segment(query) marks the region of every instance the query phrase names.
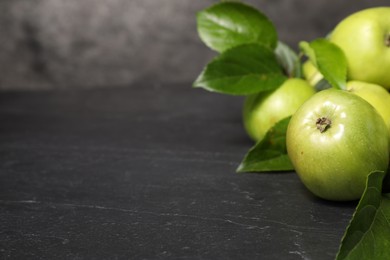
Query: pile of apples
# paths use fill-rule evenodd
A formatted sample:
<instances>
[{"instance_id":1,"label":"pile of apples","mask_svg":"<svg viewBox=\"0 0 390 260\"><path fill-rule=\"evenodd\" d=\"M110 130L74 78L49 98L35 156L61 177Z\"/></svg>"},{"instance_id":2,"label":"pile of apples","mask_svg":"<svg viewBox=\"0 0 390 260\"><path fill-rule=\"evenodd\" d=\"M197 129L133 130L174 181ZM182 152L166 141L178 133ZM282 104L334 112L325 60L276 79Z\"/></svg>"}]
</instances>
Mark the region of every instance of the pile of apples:
<instances>
[{"instance_id":1,"label":"pile of apples","mask_svg":"<svg viewBox=\"0 0 390 260\"><path fill-rule=\"evenodd\" d=\"M261 140L273 125L284 118L292 115L286 134L286 142L288 155L298 175L306 187L313 193L322 198L332 200L354 200L360 198L364 190L368 174L374 171L387 171L389 164L390 133L390 7L378 7L360 11L347 17L338 24L328 37L329 41L335 44L344 52L347 62L347 83L344 90L330 88L322 89L323 76L309 60L303 64L303 78L289 78L277 90L247 97L244 106L244 125L250 137L256 141Z\"/></svg>"}]
</instances>

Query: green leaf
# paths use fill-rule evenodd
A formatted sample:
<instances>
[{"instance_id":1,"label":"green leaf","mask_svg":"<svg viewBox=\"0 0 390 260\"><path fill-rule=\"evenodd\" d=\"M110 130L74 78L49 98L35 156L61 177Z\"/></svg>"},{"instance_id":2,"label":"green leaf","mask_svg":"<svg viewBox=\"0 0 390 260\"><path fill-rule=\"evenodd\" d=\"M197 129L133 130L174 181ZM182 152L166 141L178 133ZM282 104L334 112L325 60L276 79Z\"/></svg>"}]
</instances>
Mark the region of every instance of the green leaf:
<instances>
[{"instance_id":1,"label":"green leaf","mask_svg":"<svg viewBox=\"0 0 390 260\"><path fill-rule=\"evenodd\" d=\"M282 171L290 171L294 169L292 164L287 154L286 143L286 132L291 116L278 122L274 127L269 130L264 138L253 146L245 156L243 160L239 166L236 172L259 172Z\"/></svg>"},{"instance_id":2,"label":"green leaf","mask_svg":"<svg viewBox=\"0 0 390 260\"><path fill-rule=\"evenodd\" d=\"M322 74L327 81L335 88L340 89L345 89L346 82L347 78L347 62L344 54L342 50L336 45L325 39L318 39L309 43L307 42L300 42L300 47L304 54L308 56L311 61L317 68Z\"/></svg>"},{"instance_id":3,"label":"green leaf","mask_svg":"<svg viewBox=\"0 0 390 260\"><path fill-rule=\"evenodd\" d=\"M290 77L301 77L301 70L300 61L298 56L295 51L290 48L289 46L284 43L280 41L278 41L277 48L276 46L275 53L278 61L284 70L285 74L289 76Z\"/></svg>"},{"instance_id":4,"label":"green leaf","mask_svg":"<svg viewBox=\"0 0 390 260\"><path fill-rule=\"evenodd\" d=\"M241 45L228 50L212 60L205 68L194 83L194 87L201 87L207 90L232 95L248 95L263 91L275 89L284 82L286 78L283 74L282 70L277 61L274 52L267 47L257 44L249 44L247 45Z\"/></svg>"},{"instance_id":5,"label":"green leaf","mask_svg":"<svg viewBox=\"0 0 390 260\"><path fill-rule=\"evenodd\" d=\"M365 191L356 209L352 219L345 233L341 243L340 249L336 257L337 260L346 259L390 259L390 194L382 195L382 184L385 173L382 171L376 171L371 173L368 177Z\"/></svg>"},{"instance_id":6,"label":"green leaf","mask_svg":"<svg viewBox=\"0 0 390 260\"><path fill-rule=\"evenodd\" d=\"M248 5L237 2L223 2L214 5L202 11L197 14L197 25L198 33L203 42L210 48L219 52L222 52L233 47L243 44L256 43L262 44L271 48L275 48L277 41L277 33L275 28L271 21L263 14L256 9Z\"/></svg>"}]
</instances>

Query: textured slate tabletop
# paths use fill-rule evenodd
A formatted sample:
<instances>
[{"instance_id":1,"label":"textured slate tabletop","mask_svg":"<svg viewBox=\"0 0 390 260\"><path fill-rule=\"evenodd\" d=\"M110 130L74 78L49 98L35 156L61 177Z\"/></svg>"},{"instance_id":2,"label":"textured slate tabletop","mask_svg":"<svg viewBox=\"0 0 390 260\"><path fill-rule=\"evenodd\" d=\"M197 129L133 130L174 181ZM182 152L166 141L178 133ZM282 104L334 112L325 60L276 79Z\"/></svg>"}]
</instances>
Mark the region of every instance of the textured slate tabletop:
<instances>
[{"instance_id":1,"label":"textured slate tabletop","mask_svg":"<svg viewBox=\"0 0 390 260\"><path fill-rule=\"evenodd\" d=\"M218 95L190 87L191 84L151 84L142 83L127 87L71 91L9 92L0 94L0 259L334 259L340 240L354 210L355 203L330 203L315 198L307 192L294 173L236 174L235 170L245 153L252 145L241 125L241 98Z\"/></svg>"}]
</instances>

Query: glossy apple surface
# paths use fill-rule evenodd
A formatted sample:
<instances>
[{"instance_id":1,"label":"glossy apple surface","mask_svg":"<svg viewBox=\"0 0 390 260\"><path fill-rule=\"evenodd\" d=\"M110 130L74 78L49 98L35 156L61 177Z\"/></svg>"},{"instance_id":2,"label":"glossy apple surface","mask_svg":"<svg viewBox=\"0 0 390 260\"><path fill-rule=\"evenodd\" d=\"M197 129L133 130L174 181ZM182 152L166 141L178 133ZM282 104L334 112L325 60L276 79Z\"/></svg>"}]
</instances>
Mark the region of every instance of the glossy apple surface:
<instances>
[{"instance_id":1,"label":"glossy apple surface","mask_svg":"<svg viewBox=\"0 0 390 260\"><path fill-rule=\"evenodd\" d=\"M348 64L348 75L349 79L373 83L380 85L390 90L390 7L376 7L363 10L355 13L347 17L338 24L330 35L330 41L339 46L344 52L346 56Z\"/></svg>"},{"instance_id":2,"label":"glossy apple surface","mask_svg":"<svg viewBox=\"0 0 390 260\"><path fill-rule=\"evenodd\" d=\"M261 140L269 129L279 121L291 115L310 97L316 92L314 90L304 79L292 78L286 80L280 87L273 91L264 92L254 95L248 96L244 102L243 115L244 126L248 134L253 140L257 141Z\"/></svg>"},{"instance_id":3,"label":"glossy apple surface","mask_svg":"<svg viewBox=\"0 0 390 260\"><path fill-rule=\"evenodd\" d=\"M359 199L364 190L367 175L374 170L381 170L386 171L389 161L389 136L387 128L383 120L376 110L367 102L358 96L346 91L332 89L328 89L317 93L300 107L292 117L287 130L286 139L288 154L298 175L304 184L312 193L324 199L342 201Z\"/></svg>"}]
</instances>

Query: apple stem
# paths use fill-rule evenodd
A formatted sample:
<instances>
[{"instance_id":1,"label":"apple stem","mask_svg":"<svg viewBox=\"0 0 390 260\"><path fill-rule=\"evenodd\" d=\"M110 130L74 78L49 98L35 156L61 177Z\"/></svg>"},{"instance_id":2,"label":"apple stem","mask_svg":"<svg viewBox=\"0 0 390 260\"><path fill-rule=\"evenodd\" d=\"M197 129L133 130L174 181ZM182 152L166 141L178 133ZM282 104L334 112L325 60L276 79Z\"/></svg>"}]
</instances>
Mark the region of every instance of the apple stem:
<instances>
[{"instance_id":1,"label":"apple stem","mask_svg":"<svg viewBox=\"0 0 390 260\"><path fill-rule=\"evenodd\" d=\"M386 46L389 47L390 47L390 34L389 32L386 36L385 43Z\"/></svg>"},{"instance_id":2,"label":"apple stem","mask_svg":"<svg viewBox=\"0 0 390 260\"><path fill-rule=\"evenodd\" d=\"M322 133L328 129L331 125L332 124L331 120L325 117L321 117L316 120L316 126L318 130Z\"/></svg>"}]
</instances>

